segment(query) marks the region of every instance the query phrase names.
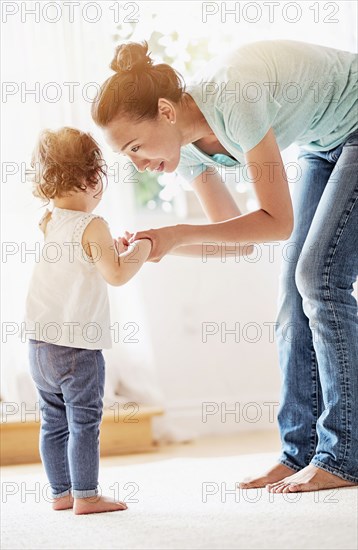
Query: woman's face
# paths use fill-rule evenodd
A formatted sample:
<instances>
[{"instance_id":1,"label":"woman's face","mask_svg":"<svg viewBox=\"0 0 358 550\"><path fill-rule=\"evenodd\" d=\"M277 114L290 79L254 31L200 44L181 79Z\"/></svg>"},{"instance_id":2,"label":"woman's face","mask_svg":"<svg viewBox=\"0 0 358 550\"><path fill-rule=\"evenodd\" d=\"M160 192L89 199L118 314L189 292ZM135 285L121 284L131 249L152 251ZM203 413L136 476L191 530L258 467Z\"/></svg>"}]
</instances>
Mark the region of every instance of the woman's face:
<instances>
[{"instance_id":1,"label":"woman's face","mask_svg":"<svg viewBox=\"0 0 358 550\"><path fill-rule=\"evenodd\" d=\"M128 156L139 172L147 170L157 172L172 172L177 168L180 157L181 135L176 124L171 122L172 118L165 114L159 113L157 119L134 122L125 117L118 118L107 126L104 131L106 141L112 147L113 151Z\"/></svg>"}]
</instances>

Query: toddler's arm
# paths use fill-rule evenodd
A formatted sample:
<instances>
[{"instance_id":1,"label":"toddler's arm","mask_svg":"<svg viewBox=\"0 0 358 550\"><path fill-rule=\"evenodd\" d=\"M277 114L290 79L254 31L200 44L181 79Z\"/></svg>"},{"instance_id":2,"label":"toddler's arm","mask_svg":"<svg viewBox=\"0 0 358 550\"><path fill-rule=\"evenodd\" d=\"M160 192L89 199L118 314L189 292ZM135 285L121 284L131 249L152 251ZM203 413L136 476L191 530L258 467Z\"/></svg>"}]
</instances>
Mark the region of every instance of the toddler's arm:
<instances>
[{"instance_id":1,"label":"toddler's arm","mask_svg":"<svg viewBox=\"0 0 358 550\"><path fill-rule=\"evenodd\" d=\"M207 243L188 245L184 245L174 248L169 254L191 257L204 258L212 257L219 258L225 258L228 256L247 256L252 254L254 250L254 247L252 243L245 245L237 243L211 243ZM125 230L124 241L128 244L130 239L134 234L126 231Z\"/></svg>"},{"instance_id":2,"label":"toddler's arm","mask_svg":"<svg viewBox=\"0 0 358 550\"><path fill-rule=\"evenodd\" d=\"M92 257L98 270L107 282L114 286L121 286L130 280L139 270L150 254L151 248L151 242L148 238L136 241L125 252L118 254L117 250L107 224L103 219L95 218L87 226L83 233L82 244L87 254Z\"/></svg>"}]
</instances>

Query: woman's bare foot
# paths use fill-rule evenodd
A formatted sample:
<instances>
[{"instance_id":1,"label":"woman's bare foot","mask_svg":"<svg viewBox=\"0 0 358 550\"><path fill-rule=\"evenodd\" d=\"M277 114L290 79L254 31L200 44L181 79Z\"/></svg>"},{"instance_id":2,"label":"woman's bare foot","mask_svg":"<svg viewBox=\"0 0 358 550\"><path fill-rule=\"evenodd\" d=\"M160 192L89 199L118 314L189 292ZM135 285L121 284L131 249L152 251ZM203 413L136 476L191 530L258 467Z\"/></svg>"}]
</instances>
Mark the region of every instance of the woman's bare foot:
<instances>
[{"instance_id":1,"label":"woman's bare foot","mask_svg":"<svg viewBox=\"0 0 358 550\"><path fill-rule=\"evenodd\" d=\"M353 486L358 484L353 482L347 481L337 476L319 468L311 464L294 474L284 478L277 482L267 484L267 490L270 492L279 493L302 492L315 491L343 487Z\"/></svg>"},{"instance_id":2,"label":"woman's bare foot","mask_svg":"<svg viewBox=\"0 0 358 550\"><path fill-rule=\"evenodd\" d=\"M292 474L293 470L284 465L280 463L274 466L266 473L262 476L247 479L237 485L241 489L261 488L266 486L267 484L274 483L280 480L284 477Z\"/></svg>"},{"instance_id":3,"label":"woman's bare foot","mask_svg":"<svg viewBox=\"0 0 358 550\"><path fill-rule=\"evenodd\" d=\"M117 502L107 497L102 497L98 495L86 498L76 498L74 502L74 513L77 515L95 513L109 512L125 510L127 509L127 505L123 502Z\"/></svg>"},{"instance_id":4,"label":"woman's bare foot","mask_svg":"<svg viewBox=\"0 0 358 550\"><path fill-rule=\"evenodd\" d=\"M65 496L54 499L52 503L52 508L55 510L63 510L73 508L74 502L74 500L71 494L70 494L65 495Z\"/></svg>"}]
</instances>

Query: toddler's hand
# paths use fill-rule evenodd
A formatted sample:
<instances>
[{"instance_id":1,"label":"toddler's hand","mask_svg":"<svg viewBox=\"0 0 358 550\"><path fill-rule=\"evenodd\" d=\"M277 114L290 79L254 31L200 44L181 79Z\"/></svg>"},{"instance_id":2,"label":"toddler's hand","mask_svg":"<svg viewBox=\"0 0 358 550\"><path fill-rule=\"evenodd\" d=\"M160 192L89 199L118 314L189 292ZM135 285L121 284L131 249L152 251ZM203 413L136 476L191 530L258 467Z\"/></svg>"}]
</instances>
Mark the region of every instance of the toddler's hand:
<instances>
[{"instance_id":1,"label":"toddler's hand","mask_svg":"<svg viewBox=\"0 0 358 550\"><path fill-rule=\"evenodd\" d=\"M129 241L132 237L135 234L127 231L124 232L124 237L122 237L123 241L125 242L128 247L130 245Z\"/></svg>"},{"instance_id":2,"label":"toddler's hand","mask_svg":"<svg viewBox=\"0 0 358 550\"><path fill-rule=\"evenodd\" d=\"M128 250L128 244L126 239L122 237L118 237L117 239L113 239L114 246L117 253L119 255Z\"/></svg>"}]
</instances>

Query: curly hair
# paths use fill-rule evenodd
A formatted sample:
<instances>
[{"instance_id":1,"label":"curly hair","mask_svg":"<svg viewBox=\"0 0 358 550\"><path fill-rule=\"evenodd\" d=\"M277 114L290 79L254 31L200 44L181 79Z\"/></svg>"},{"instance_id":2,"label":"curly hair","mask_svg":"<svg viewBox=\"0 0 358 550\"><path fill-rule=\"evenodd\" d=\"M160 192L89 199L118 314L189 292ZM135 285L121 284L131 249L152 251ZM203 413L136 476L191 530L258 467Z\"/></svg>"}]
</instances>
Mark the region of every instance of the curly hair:
<instances>
[{"instance_id":1,"label":"curly hair","mask_svg":"<svg viewBox=\"0 0 358 550\"><path fill-rule=\"evenodd\" d=\"M35 171L35 175L33 179L33 196L49 202L50 199L64 197L73 192L86 191L87 187L95 189L100 181L103 187L103 178L107 181L107 167L98 144L90 134L70 127L63 127L56 131L46 129L41 132L38 142L33 152L31 164Z\"/></svg>"}]
</instances>

